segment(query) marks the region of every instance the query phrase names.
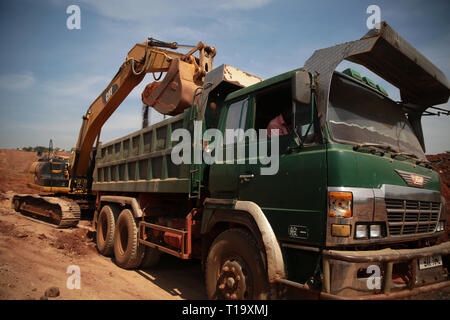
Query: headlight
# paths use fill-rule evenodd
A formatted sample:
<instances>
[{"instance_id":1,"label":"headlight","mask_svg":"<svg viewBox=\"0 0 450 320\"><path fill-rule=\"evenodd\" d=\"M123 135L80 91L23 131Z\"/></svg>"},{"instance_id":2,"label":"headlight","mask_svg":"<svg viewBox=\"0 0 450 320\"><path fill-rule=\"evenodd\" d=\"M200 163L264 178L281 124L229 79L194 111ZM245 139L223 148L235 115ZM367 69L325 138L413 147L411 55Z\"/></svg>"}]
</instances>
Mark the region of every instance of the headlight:
<instances>
[{"instance_id":1,"label":"headlight","mask_svg":"<svg viewBox=\"0 0 450 320\"><path fill-rule=\"evenodd\" d=\"M377 238L381 237L381 225L370 225L370 238Z\"/></svg>"},{"instance_id":2,"label":"headlight","mask_svg":"<svg viewBox=\"0 0 450 320\"><path fill-rule=\"evenodd\" d=\"M445 221L439 221L436 227L436 232L444 231L445 229Z\"/></svg>"},{"instance_id":3,"label":"headlight","mask_svg":"<svg viewBox=\"0 0 450 320\"><path fill-rule=\"evenodd\" d=\"M332 217L343 217L348 218L352 216L352 192L329 192L329 215Z\"/></svg>"},{"instance_id":4,"label":"headlight","mask_svg":"<svg viewBox=\"0 0 450 320\"><path fill-rule=\"evenodd\" d=\"M363 223L361 224L356 224L355 233L355 238L358 239L375 239L385 237L383 224L377 223L372 224L368 223Z\"/></svg>"},{"instance_id":5,"label":"headlight","mask_svg":"<svg viewBox=\"0 0 450 320\"><path fill-rule=\"evenodd\" d=\"M358 239L364 238L368 238L368 225L364 225L360 224L358 225L356 225L356 232L355 237Z\"/></svg>"}]
</instances>

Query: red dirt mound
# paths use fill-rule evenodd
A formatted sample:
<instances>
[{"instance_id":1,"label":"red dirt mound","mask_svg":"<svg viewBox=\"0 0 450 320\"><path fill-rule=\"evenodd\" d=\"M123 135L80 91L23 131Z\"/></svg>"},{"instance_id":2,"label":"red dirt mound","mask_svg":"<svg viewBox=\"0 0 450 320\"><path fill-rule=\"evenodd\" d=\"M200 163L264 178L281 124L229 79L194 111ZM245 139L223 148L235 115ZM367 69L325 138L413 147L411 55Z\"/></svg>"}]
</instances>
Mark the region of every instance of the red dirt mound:
<instances>
[{"instance_id":1,"label":"red dirt mound","mask_svg":"<svg viewBox=\"0 0 450 320\"><path fill-rule=\"evenodd\" d=\"M447 230L447 235L450 231L450 153L441 153L443 154L431 155L427 155L427 159L433 163L433 165L436 165L435 170L440 174L441 178L441 184L442 192L445 198L446 202Z\"/></svg>"},{"instance_id":2,"label":"red dirt mound","mask_svg":"<svg viewBox=\"0 0 450 320\"><path fill-rule=\"evenodd\" d=\"M0 192L5 192L10 190L16 193L37 193L37 191L28 187L27 186L27 178L30 165L39 158L35 152L29 152L18 150L12 150L0 149Z\"/></svg>"},{"instance_id":3,"label":"red dirt mound","mask_svg":"<svg viewBox=\"0 0 450 320\"><path fill-rule=\"evenodd\" d=\"M21 150L16 150L0 149L0 193L4 193L8 191L12 191L15 193L38 193L40 192L27 186L29 169L31 164L39 159L36 152L29 152ZM57 155L70 156L70 153L61 152Z\"/></svg>"},{"instance_id":4,"label":"red dirt mound","mask_svg":"<svg viewBox=\"0 0 450 320\"><path fill-rule=\"evenodd\" d=\"M96 252L95 245L88 237L88 231L85 229L75 229L70 232L65 232L57 230L53 231L53 235L56 236L56 241L51 241L50 245L59 249L64 250L64 254L69 255L76 255L81 256L86 255L93 252ZM41 235L41 239L46 236L45 235Z\"/></svg>"},{"instance_id":5,"label":"red dirt mound","mask_svg":"<svg viewBox=\"0 0 450 320\"><path fill-rule=\"evenodd\" d=\"M433 165L439 164L435 167L436 171L440 173L442 184L442 188L443 194L446 199L450 199L450 154L446 153L445 154L443 153L444 154L431 155L427 155L427 160L432 161Z\"/></svg>"}]
</instances>

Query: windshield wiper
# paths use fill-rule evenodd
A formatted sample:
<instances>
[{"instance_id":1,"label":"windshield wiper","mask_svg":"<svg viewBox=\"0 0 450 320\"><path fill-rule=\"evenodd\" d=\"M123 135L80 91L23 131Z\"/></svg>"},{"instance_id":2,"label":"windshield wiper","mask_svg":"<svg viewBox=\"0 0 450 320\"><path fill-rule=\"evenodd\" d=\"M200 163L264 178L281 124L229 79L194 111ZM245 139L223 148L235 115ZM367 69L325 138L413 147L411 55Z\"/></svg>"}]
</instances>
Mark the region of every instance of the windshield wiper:
<instances>
[{"instance_id":1,"label":"windshield wiper","mask_svg":"<svg viewBox=\"0 0 450 320\"><path fill-rule=\"evenodd\" d=\"M400 156L414 160L417 165L420 164L426 164L424 165L428 168L433 168L428 160L422 160L417 157L418 156L412 153L400 152L398 152L394 154L390 157L395 158L396 156Z\"/></svg>"},{"instance_id":2,"label":"windshield wiper","mask_svg":"<svg viewBox=\"0 0 450 320\"><path fill-rule=\"evenodd\" d=\"M391 157L392 158L396 158L394 157L400 156L404 157L408 159L414 160L417 165L419 164L423 164L428 168L433 168L428 160L422 160L417 157L418 156L412 153L400 152L399 152L391 147L392 146L382 144L374 143L365 143L367 144L362 144L354 145L352 150L356 151L360 148L376 148L381 149L390 153ZM372 149L371 150L375 152L377 151L381 152L382 157L384 154L384 152L380 150Z\"/></svg>"},{"instance_id":3,"label":"windshield wiper","mask_svg":"<svg viewBox=\"0 0 450 320\"><path fill-rule=\"evenodd\" d=\"M390 152L396 153L398 152L388 145L381 144L375 143L365 143L363 144L354 145L352 150L356 151L360 148L376 148L381 149L385 151ZM372 149L374 151L380 151L384 156L384 152L380 150Z\"/></svg>"}]
</instances>

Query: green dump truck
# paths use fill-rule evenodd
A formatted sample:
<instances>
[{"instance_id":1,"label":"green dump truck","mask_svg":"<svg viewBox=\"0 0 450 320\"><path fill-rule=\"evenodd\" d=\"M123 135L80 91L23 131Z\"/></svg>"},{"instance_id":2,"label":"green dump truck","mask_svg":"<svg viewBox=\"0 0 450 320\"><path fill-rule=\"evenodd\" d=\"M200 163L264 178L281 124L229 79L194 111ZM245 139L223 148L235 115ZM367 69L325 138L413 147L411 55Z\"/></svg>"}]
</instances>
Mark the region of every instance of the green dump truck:
<instances>
[{"instance_id":1,"label":"green dump truck","mask_svg":"<svg viewBox=\"0 0 450 320\"><path fill-rule=\"evenodd\" d=\"M437 240L445 233L445 201L441 194L440 179L425 157L421 118L428 108L449 101L449 81L440 71L384 22L379 29L374 29L359 40L316 51L302 68L263 80L224 64L206 74L204 85L196 91L198 100L182 113L111 142L99 145L92 189L97 195L95 218L98 251L106 256L114 254L116 263L123 268L149 267L157 264L161 253L171 254L182 259L201 259L204 268L207 296L213 299L253 299L280 298L287 292L312 292L323 298L398 298L450 286L448 271L450 243ZM384 89L351 68L337 73L336 68L344 59L360 64L399 88L402 102L392 101ZM280 124L288 131L267 136L267 129L281 113L285 122Z\"/></svg>"}]
</instances>

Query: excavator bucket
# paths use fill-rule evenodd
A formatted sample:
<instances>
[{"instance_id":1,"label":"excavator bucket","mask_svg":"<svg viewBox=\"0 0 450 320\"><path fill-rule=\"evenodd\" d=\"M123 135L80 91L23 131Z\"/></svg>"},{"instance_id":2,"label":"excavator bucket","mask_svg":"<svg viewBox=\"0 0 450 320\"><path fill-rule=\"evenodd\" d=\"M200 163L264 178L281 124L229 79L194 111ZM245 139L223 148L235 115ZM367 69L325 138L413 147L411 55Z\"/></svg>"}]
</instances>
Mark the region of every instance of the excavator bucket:
<instances>
[{"instance_id":1,"label":"excavator bucket","mask_svg":"<svg viewBox=\"0 0 450 320\"><path fill-rule=\"evenodd\" d=\"M187 108L191 107L193 100L195 89L202 85L202 83L197 82L193 79L196 72L195 65L176 58L171 65L164 79L160 82L155 82L148 84L142 94L142 100L144 104L152 107L159 112L166 115L176 115L181 113Z\"/></svg>"}]
</instances>

